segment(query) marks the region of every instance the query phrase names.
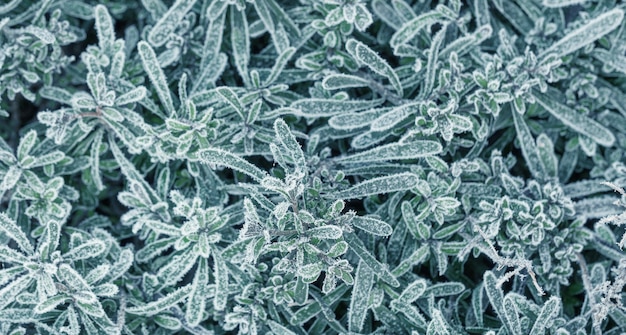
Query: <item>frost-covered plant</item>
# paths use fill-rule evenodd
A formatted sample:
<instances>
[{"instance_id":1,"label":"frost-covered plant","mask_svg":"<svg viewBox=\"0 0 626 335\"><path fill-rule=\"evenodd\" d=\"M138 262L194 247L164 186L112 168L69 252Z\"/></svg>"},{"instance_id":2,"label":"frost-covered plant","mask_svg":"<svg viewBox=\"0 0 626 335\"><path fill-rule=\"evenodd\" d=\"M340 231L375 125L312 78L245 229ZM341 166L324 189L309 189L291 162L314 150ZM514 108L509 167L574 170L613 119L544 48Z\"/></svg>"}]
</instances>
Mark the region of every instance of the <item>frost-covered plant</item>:
<instances>
[{"instance_id":1,"label":"frost-covered plant","mask_svg":"<svg viewBox=\"0 0 626 335\"><path fill-rule=\"evenodd\" d=\"M624 233L626 172L626 74L624 5L614 0L442 0L138 0L10 0L0 6L0 333L15 334L527 334L617 334L626 330Z\"/></svg>"}]
</instances>

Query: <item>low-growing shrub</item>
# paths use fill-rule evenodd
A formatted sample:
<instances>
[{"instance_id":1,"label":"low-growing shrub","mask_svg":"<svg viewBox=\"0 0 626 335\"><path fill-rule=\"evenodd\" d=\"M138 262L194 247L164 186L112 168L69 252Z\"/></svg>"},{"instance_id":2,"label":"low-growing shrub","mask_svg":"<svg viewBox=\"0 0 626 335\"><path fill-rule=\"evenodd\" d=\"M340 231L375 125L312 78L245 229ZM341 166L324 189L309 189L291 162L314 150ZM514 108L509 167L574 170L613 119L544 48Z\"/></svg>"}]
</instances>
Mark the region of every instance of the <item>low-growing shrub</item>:
<instances>
[{"instance_id":1,"label":"low-growing shrub","mask_svg":"<svg viewBox=\"0 0 626 335\"><path fill-rule=\"evenodd\" d=\"M626 34L623 5L613 0L140 0L6 0L0 7L0 331L4 334L523 334L619 334L626 330L623 289L626 284L625 236L626 210Z\"/></svg>"}]
</instances>

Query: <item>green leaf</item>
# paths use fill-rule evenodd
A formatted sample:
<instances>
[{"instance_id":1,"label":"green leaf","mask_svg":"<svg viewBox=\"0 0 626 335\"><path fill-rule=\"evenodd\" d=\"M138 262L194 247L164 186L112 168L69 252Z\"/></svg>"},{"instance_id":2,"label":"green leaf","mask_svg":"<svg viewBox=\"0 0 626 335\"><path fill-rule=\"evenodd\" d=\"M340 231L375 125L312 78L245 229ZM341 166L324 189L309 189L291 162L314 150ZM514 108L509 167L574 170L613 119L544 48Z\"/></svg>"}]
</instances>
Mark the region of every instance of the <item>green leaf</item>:
<instances>
[{"instance_id":1,"label":"green leaf","mask_svg":"<svg viewBox=\"0 0 626 335\"><path fill-rule=\"evenodd\" d=\"M546 175L552 178L557 178L558 170L558 160L554 152L554 146L552 141L545 133L541 133L537 138L536 143L537 141L537 151Z\"/></svg>"},{"instance_id":2,"label":"green leaf","mask_svg":"<svg viewBox=\"0 0 626 335\"><path fill-rule=\"evenodd\" d=\"M364 163L384 161L422 158L436 155L442 152L443 149L440 143L436 141L423 140L421 141L417 141L405 143L392 143L385 145L379 146L375 148L344 157L340 157L336 160L345 164Z\"/></svg>"},{"instance_id":3,"label":"green leaf","mask_svg":"<svg viewBox=\"0 0 626 335\"><path fill-rule=\"evenodd\" d=\"M547 328L551 328L555 320L554 319L558 313L560 308L560 300L557 296L553 296L546 301L542 307L540 312L535 321L530 332L530 335L544 335Z\"/></svg>"},{"instance_id":4,"label":"green leaf","mask_svg":"<svg viewBox=\"0 0 626 335\"><path fill-rule=\"evenodd\" d=\"M425 291L426 291L427 285L426 281L423 279L418 279L407 285L403 291L398 299L406 302L407 303L411 304L423 296Z\"/></svg>"},{"instance_id":5,"label":"green leaf","mask_svg":"<svg viewBox=\"0 0 626 335\"><path fill-rule=\"evenodd\" d=\"M584 4L587 0L542 0L542 5L549 8L562 8L571 6L576 5L580 5Z\"/></svg>"},{"instance_id":6,"label":"green leaf","mask_svg":"<svg viewBox=\"0 0 626 335\"><path fill-rule=\"evenodd\" d=\"M96 5L94 10L95 22L95 26L98 38L99 46L103 53L112 53L115 40L115 30L113 22L111 17L107 9L104 5Z\"/></svg>"},{"instance_id":7,"label":"green leaf","mask_svg":"<svg viewBox=\"0 0 626 335\"><path fill-rule=\"evenodd\" d=\"M575 131L590 138L598 144L607 147L611 147L615 142L615 137L611 131L595 121L559 103L554 96L551 97L544 93L534 92L533 95L538 103L548 111L553 116Z\"/></svg>"},{"instance_id":8,"label":"green leaf","mask_svg":"<svg viewBox=\"0 0 626 335\"><path fill-rule=\"evenodd\" d=\"M425 99L431 95L435 82L436 78L436 70L439 68L438 63L439 53L439 49L441 45L446 34L446 25L440 30L438 31L432 39L430 48L429 48L427 64L424 82L420 91L419 96L420 98Z\"/></svg>"},{"instance_id":9,"label":"green leaf","mask_svg":"<svg viewBox=\"0 0 626 335\"><path fill-rule=\"evenodd\" d=\"M177 0L163 16L161 16L155 25L150 31L148 35L148 42L154 46L157 47L164 45L169 39L169 35L174 33L177 27L196 2L196 0Z\"/></svg>"},{"instance_id":10,"label":"green leaf","mask_svg":"<svg viewBox=\"0 0 626 335\"><path fill-rule=\"evenodd\" d=\"M352 289L352 295L350 298L350 307L348 310L348 329L352 332L359 333L363 330L363 326L367 313L368 303L370 296L370 292L374 283L374 271L362 261L359 261L359 264L356 269L356 274L354 280L354 285Z\"/></svg>"},{"instance_id":11,"label":"green leaf","mask_svg":"<svg viewBox=\"0 0 626 335\"><path fill-rule=\"evenodd\" d=\"M231 43L233 50L233 56L236 68L237 68L238 72L246 86L250 86L249 83L248 66L250 59L250 34L246 15L245 11L240 11L235 8L235 6L230 6L229 10L231 27Z\"/></svg>"},{"instance_id":12,"label":"green leaf","mask_svg":"<svg viewBox=\"0 0 626 335\"><path fill-rule=\"evenodd\" d=\"M615 8L605 12L576 29L572 31L555 43L552 44L538 55L539 58L544 58L551 54L556 54L558 58L565 56L599 39L619 27L624 17L624 11L619 8Z\"/></svg>"},{"instance_id":13,"label":"green leaf","mask_svg":"<svg viewBox=\"0 0 626 335\"><path fill-rule=\"evenodd\" d=\"M429 296L437 297L450 296L460 294L465 288L463 284L458 282L446 282L442 283L439 283L431 285L424 291L423 296Z\"/></svg>"},{"instance_id":14,"label":"green leaf","mask_svg":"<svg viewBox=\"0 0 626 335\"><path fill-rule=\"evenodd\" d=\"M392 273L388 269L387 265L381 263L368 251L363 243L357 236L352 233L344 233L344 237L345 241L349 244L351 250L354 251L357 256L382 280L390 285L397 288L400 284Z\"/></svg>"},{"instance_id":15,"label":"green leaf","mask_svg":"<svg viewBox=\"0 0 626 335\"><path fill-rule=\"evenodd\" d=\"M206 258L200 258L198 264L191 288L191 291L187 302L185 318L190 326L197 326L202 320L203 315L205 311L206 305L207 295L205 291L209 281L209 269Z\"/></svg>"},{"instance_id":16,"label":"green leaf","mask_svg":"<svg viewBox=\"0 0 626 335\"><path fill-rule=\"evenodd\" d=\"M331 194L334 198L343 199L355 199L377 194L384 194L399 191L409 190L415 186L418 182L419 178L417 175L410 173L401 173L399 174L391 175L369 179L345 190Z\"/></svg>"},{"instance_id":17,"label":"green leaf","mask_svg":"<svg viewBox=\"0 0 626 335\"><path fill-rule=\"evenodd\" d=\"M18 247L27 254L31 255L34 253L34 249L27 236L17 224L14 220L12 220L5 212L0 212L0 230L8 237L12 239L16 242Z\"/></svg>"},{"instance_id":18,"label":"green leaf","mask_svg":"<svg viewBox=\"0 0 626 335\"><path fill-rule=\"evenodd\" d=\"M141 41L136 45L142 62L143 67L156 90L158 96L166 112L170 115L174 114L175 111L166 78L155 54L154 51L148 43L144 41Z\"/></svg>"},{"instance_id":19,"label":"green leaf","mask_svg":"<svg viewBox=\"0 0 626 335\"><path fill-rule=\"evenodd\" d=\"M267 173L263 171L239 157L229 152L216 148L210 148L199 153L201 163L210 164L222 165L245 174L249 176L259 183L267 176Z\"/></svg>"},{"instance_id":20,"label":"green leaf","mask_svg":"<svg viewBox=\"0 0 626 335\"><path fill-rule=\"evenodd\" d=\"M225 309L228 301L229 289L228 290L229 282L229 273L227 265L225 260L222 255L220 251L214 249L212 253L214 261L214 274L216 283L215 296L213 302L213 306L216 310L220 311Z\"/></svg>"},{"instance_id":21,"label":"green leaf","mask_svg":"<svg viewBox=\"0 0 626 335\"><path fill-rule=\"evenodd\" d=\"M174 256L163 266L159 270L157 274L163 287L171 286L177 284L192 268L196 263L196 259L198 258L198 254L189 249L185 249L179 254Z\"/></svg>"},{"instance_id":22,"label":"green leaf","mask_svg":"<svg viewBox=\"0 0 626 335\"><path fill-rule=\"evenodd\" d=\"M352 219L351 223L356 227L369 233L376 236L390 236L393 232L393 228L386 222L375 218L369 217L365 217L357 216Z\"/></svg>"},{"instance_id":23,"label":"green leaf","mask_svg":"<svg viewBox=\"0 0 626 335\"><path fill-rule=\"evenodd\" d=\"M387 77L399 96L403 96L403 88L397 75L387 62L366 45L354 39L351 38L346 41L346 50L360 63L369 67L373 71L378 74Z\"/></svg>"},{"instance_id":24,"label":"green leaf","mask_svg":"<svg viewBox=\"0 0 626 335\"><path fill-rule=\"evenodd\" d=\"M280 324L268 318L267 323L272 331L274 335L296 335L296 333L295 332ZM259 0L254 1L258 3Z\"/></svg>"},{"instance_id":25,"label":"green leaf","mask_svg":"<svg viewBox=\"0 0 626 335\"><path fill-rule=\"evenodd\" d=\"M403 24L402 27L393 34L390 41L390 45L394 48L399 46L408 42L418 34L421 30L438 22L444 17L440 12L434 10L425 13L415 18L410 21Z\"/></svg>"},{"instance_id":26,"label":"green leaf","mask_svg":"<svg viewBox=\"0 0 626 335\"><path fill-rule=\"evenodd\" d=\"M361 87L367 87L369 84L368 80L362 78L357 76L344 74L330 74L325 77L322 81L322 87L327 90L335 90L348 88Z\"/></svg>"},{"instance_id":27,"label":"green leaf","mask_svg":"<svg viewBox=\"0 0 626 335\"><path fill-rule=\"evenodd\" d=\"M70 298L62 293L61 295L57 295L47 299L47 300L41 302L34 307L33 311L37 314L43 314L49 312L53 310L59 305L63 303Z\"/></svg>"},{"instance_id":28,"label":"green leaf","mask_svg":"<svg viewBox=\"0 0 626 335\"><path fill-rule=\"evenodd\" d=\"M77 271L68 264L61 264L58 269L57 276L62 280L70 286L73 290L81 292L87 292L91 293L91 289L89 284L85 280ZM86 296L84 301L89 302L93 301L98 299L92 294L93 296Z\"/></svg>"},{"instance_id":29,"label":"green leaf","mask_svg":"<svg viewBox=\"0 0 626 335\"><path fill-rule=\"evenodd\" d=\"M37 132L34 130L29 130L25 135L21 137L20 142L17 149L17 160L20 162L27 157L28 157L30 153L35 145L37 140Z\"/></svg>"},{"instance_id":30,"label":"green leaf","mask_svg":"<svg viewBox=\"0 0 626 335\"><path fill-rule=\"evenodd\" d=\"M19 277L13 280L8 284L1 289L0 290L0 310L11 304L16 298L20 294L30 286L33 279L31 275L27 274Z\"/></svg>"},{"instance_id":31,"label":"green leaf","mask_svg":"<svg viewBox=\"0 0 626 335\"><path fill-rule=\"evenodd\" d=\"M155 316L154 315L153 321L158 325L166 329L173 330L180 330L182 327L182 323L178 318L165 314L160 314Z\"/></svg>"},{"instance_id":32,"label":"green leaf","mask_svg":"<svg viewBox=\"0 0 626 335\"><path fill-rule=\"evenodd\" d=\"M373 100L340 100L330 99L310 98L296 101L291 104L291 108L298 110L298 115L306 117L326 117L353 112L374 107L384 102L383 99Z\"/></svg>"},{"instance_id":33,"label":"green leaf","mask_svg":"<svg viewBox=\"0 0 626 335\"><path fill-rule=\"evenodd\" d=\"M140 86L129 91L123 94L116 98L115 103L116 106L120 106L129 104L141 101L146 97L146 87Z\"/></svg>"},{"instance_id":34,"label":"green leaf","mask_svg":"<svg viewBox=\"0 0 626 335\"><path fill-rule=\"evenodd\" d=\"M341 228L337 226L333 225L324 225L326 226L317 227L306 230L306 235L312 238L327 239L338 239L342 236L343 232Z\"/></svg>"},{"instance_id":35,"label":"green leaf","mask_svg":"<svg viewBox=\"0 0 626 335\"><path fill-rule=\"evenodd\" d=\"M262 86L267 87L274 83L279 77L282 72L287 64L287 63L296 52L296 48L290 47L282 52L278 57L268 77L264 81ZM258 1L255 1L256 5Z\"/></svg>"},{"instance_id":36,"label":"green leaf","mask_svg":"<svg viewBox=\"0 0 626 335\"><path fill-rule=\"evenodd\" d=\"M244 109L242 104L237 95L228 87L224 86L225 87L220 87L216 88L216 92L232 107L233 107L241 119L242 120L246 120Z\"/></svg>"},{"instance_id":37,"label":"green leaf","mask_svg":"<svg viewBox=\"0 0 626 335\"><path fill-rule=\"evenodd\" d=\"M394 276L399 277L411 270L415 266L422 263L426 260L430 253L430 249L428 245L424 243L420 248L416 250L408 257L402 260L400 264L395 268L391 272Z\"/></svg>"},{"instance_id":38,"label":"green leaf","mask_svg":"<svg viewBox=\"0 0 626 335\"><path fill-rule=\"evenodd\" d=\"M181 287L166 295L156 300L144 305L139 306L129 307L126 310L128 313L137 315L150 316L155 315L175 305L180 302L188 296L192 289L191 284Z\"/></svg>"},{"instance_id":39,"label":"green leaf","mask_svg":"<svg viewBox=\"0 0 626 335\"><path fill-rule=\"evenodd\" d=\"M295 137L284 120L279 118L275 120L274 125L274 131L276 134L279 142L284 149L292 158L297 166L306 166L306 161L304 155L299 143L297 142Z\"/></svg>"},{"instance_id":40,"label":"green leaf","mask_svg":"<svg viewBox=\"0 0 626 335\"><path fill-rule=\"evenodd\" d=\"M96 257L100 255L106 251L107 246L103 241L97 240L90 240L78 246L71 248L70 251L64 254L64 258L70 260L77 261L86 259Z\"/></svg>"},{"instance_id":41,"label":"green leaf","mask_svg":"<svg viewBox=\"0 0 626 335\"><path fill-rule=\"evenodd\" d=\"M517 136L526 165L535 179L546 182L547 178L539 153L535 144L535 140L524 120L522 115L514 111L512 112Z\"/></svg>"}]
</instances>

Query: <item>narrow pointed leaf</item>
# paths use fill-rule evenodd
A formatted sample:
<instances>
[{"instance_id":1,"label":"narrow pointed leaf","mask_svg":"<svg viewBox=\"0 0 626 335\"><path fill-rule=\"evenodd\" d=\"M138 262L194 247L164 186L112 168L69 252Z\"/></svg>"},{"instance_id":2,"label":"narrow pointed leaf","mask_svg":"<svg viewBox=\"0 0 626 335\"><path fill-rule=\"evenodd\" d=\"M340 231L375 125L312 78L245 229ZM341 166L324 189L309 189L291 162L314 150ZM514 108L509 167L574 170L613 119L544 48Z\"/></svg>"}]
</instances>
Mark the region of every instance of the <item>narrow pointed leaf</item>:
<instances>
[{"instance_id":1,"label":"narrow pointed leaf","mask_svg":"<svg viewBox=\"0 0 626 335\"><path fill-rule=\"evenodd\" d=\"M370 195L392 193L392 192L408 190L414 187L418 182L419 178L417 175L410 173L402 173L398 174L375 178L370 179L345 190L332 194L335 198L342 199L355 199L365 197Z\"/></svg>"},{"instance_id":2,"label":"narrow pointed leaf","mask_svg":"<svg viewBox=\"0 0 626 335\"><path fill-rule=\"evenodd\" d=\"M155 315L164 310L168 309L173 306L185 299L191 291L192 289L191 285L186 285L170 293L159 299L144 305L131 307L127 307L126 311L131 314L148 316Z\"/></svg>"},{"instance_id":3,"label":"narrow pointed leaf","mask_svg":"<svg viewBox=\"0 0 626 335\"><path fill-rule=\"evenodd\" d=\"M400 45L405 44L418 34L423 29L439 21L443 16L440 12L434 10L423 14L415 18L410 21L403 24L401 28L394 33L390 41L390 45L394 48Z\"/></svg>"},{"instance_id":4,"label":"narrow pointed leaf","mask_svg":"<svg viewBox=\"0 0 626 335\"><path fill-rule=\"evenodd\" d=\"M547 176L537 149L535 145L535 140L524 120L522 115L514 111L512 111L515 127L523 156L527 166L533 177L539 180L546 180Z\"/></svg>"},{"instance_id":5,"label":"narrow pointed leaf","mask_svg":"<svg viewBox=\"0 0 626 335\"><path fill-rule=\"evenodd\" d=\"M353 218L351 222L354 226L371 234L377 236L390 236L393 232L393 228L386 222L375 218L369 217L362 217L358 216Z\"/></svg>"},{"instance_id":6,"label":"narrow pointed leaf","mask_svg":"<svg viewBox=\"0 0 626 335\"><path fill-rule=\"evenodd\" d=\"M212 164L221 165L248 175L256 181L259 182L268 175L263 171L239 157L229 152L216 148L211 148L203 151L199 154L200 158L200 161L206 164Z\"/></svg>"},{"instance_id":7,"label":"narrow pointed leaf","mask_svg":"<svg viewBox=\"0 0 626 335\"><path fill-rule=\"evenodd\" d=\"M146 41L141 41L136 45L142 62L143 67L151 81L164 108L168 115L172 115L174 112L174 106L166 78L153 49Z\"/></svg>"},{"instance_id":8,"label":"narrow pointed leaf","mask_svg":"<svg viewBox=\"0 0 626 335\"><path fill-rule=\"evenodd\" d=\"M351 332L361 332L365 321L371 289L374 283L375 276L373 270L366 265L364 261L361 260L357 266L350 304L348 311L348 327Z\"/></svg>"},{"instance_id":9,"label":"narrow pointed leaf","mask_svg":"<svg viewBox=\"0 0 626 335\"><path fill-rule=\"evenodd\" d=\"M617 28L622 22L624 15L624 10L616 8L607 11L571 32L539 54L539 59L551 54L556 54L558 58L565 56L599 39Z\"/></svg>"},{"instance_id":10,"label":"narrow pointed leaf","mask_svg":"<svg viewBox=\"0 0 626 335\"><path fill-rule=\"evenodd\" d=\"M216 283L215 294L214 298L213 303L214 308L219 311L224 310L227 304L229 295L228 286L229 277L228 268L224 259L220 252L214 249L213 253L214 265L214 274Z\"/></svg>"},{"instance_id":11,"label":"narrow pointed leaf","mask_svg":"<svg viewBox=\"0 0 626 335\"><path fill-rule=\"evenodd\" d=\"M400 284L395 277L389 270L386 264L381 263L368 251L363 243L357 236L352 233L345 233L344 236L345 241L349 244L350 248L371 270L375 272L378 277L382 280L394 287L398 287Z\"/></svg>"},{"instance_id":12,"label":"narrow pointed leaf","mask_svg":"<svg viewBox=\"0 0 626 335\"><path fill-rule=\"evenodd\" d=\"M354 39L348 39L346 42L346 49L356 60L364 65L368 66L371 70L380 75L387 77L399 96L403 96L403 89L398 76L388 63L375 52L366 45Z\"/></svg>"},{"instance_id":13,"label":"narrow pointed leaf","mask_svg":"<svg viewBox=\"0 0 626 335\"><path fill-rule=\"evenodd\" d=\"M107 8L103 5L97 5L95 8L95 26L98 38L99 46L102 52L109 53L113 53L113 44L115 40L115 31L112 19L108 12Z\"/></svg>"},{"instance_id":14,"label":"narrow pointed leaf","mask_svg":"<svg viewBox=\"0 0 626 335\"><path fill-rule=\"evenodd\" d=\"M33 254L34 252L33 247L25 233L18 227L17 223L4 213L0 213L0 231L1 231L16 242L19 248L27 254Z\"/></svg>"},{"instance_id":15,"label":"narrow pointed leaf","mask_svg":"<svg viewBox=\"0 0 626 335\"><path fill-rule=\"evenodd\" d=\"M535 91L534 96L537 102L556 118L575 131L590 138L598 144L607 147L612 146L615 142L615 137L612 132L597 122L575 111L568 107L561 104L554 98Z\"/></svg>"},{"instance_id":16,"label":"narrow pointed leaf","mask_svg":"<svg viewBox=\"0 0 626 335\"><path fill-rule=\"evenodd\" d=\"M209 276L209 269L207 263L207 259L203 258L200 258L196 271L187 303L185 318L189 324L193 326L197 325L201 322L206 306L206 302L207 298L205 288L208 284Z\"/></svg>"},{"instance_id":17,"label":"narrow pointed leaf","mask_svg":"<svg viewBox=\"0 0 626 335\"><path fill-rule=\"evenodd\" d=\"M148 35L148 42L156 47L162 46L164 44L169 40L169 35L173 33L184 17L197 1L195 0L177 0L170 8L157 22Z\"/></svg>"},{"instance_id":18,"label":"narrow pointed leaf","mask_svg":"<svg viewBox=\"0 0 626 335\"><path fill-rule=\"evenodd\" d=\"M422 158L436 155L442 152L443 148L439 142L427 140L418 141L405 143L392 143L385 145L379 146L375 148L345 157L341 157L337 160L342 163L362 163L386 161L392 160L413 159Z\"/></svg>"}]
</instances>

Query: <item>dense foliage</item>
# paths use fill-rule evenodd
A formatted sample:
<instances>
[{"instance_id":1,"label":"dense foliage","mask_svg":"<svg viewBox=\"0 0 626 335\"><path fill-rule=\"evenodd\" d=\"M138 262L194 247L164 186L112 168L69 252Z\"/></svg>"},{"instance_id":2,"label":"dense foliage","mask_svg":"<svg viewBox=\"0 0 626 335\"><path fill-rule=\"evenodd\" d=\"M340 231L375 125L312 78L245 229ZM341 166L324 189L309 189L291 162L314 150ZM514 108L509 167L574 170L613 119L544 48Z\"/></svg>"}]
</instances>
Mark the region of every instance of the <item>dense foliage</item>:
<instances>
[{"instance_id":1,"label":"dense foliage","mask_svg":"<svg viewBox=\"0 0 626 335\"><path fill-rule=\"evenodd\" d=\"M623 288L626 284L626 233L626 25L623 5L613 0L105 0L6 0L0 9L0 334L472 334L619 334L626 330Z\"/></svg>"}]
</instances>

